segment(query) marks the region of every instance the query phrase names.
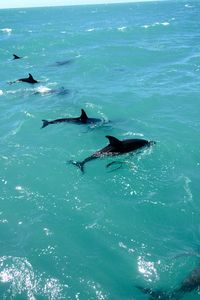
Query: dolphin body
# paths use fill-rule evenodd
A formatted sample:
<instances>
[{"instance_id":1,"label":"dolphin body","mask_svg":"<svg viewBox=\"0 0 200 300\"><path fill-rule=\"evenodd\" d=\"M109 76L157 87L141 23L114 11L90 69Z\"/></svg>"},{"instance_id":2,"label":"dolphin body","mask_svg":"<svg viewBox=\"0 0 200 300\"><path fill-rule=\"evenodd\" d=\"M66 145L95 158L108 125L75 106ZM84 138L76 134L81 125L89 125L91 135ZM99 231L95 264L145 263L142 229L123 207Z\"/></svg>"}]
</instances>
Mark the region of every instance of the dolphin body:
<instances>
[{"instance_id":1,"label":"dolphin body","mask_svg":"<svg viewBox=\"0 0 200 300\"><path fill-rule=\"evenodd\" d=\"M43 124L41 128L43 128L51 124L63 123L64 122L70 123L83 124L91 124L101 122L103 121L101 119L93 118L89 118L86 113L82 108L81 110L81 115L79 117L69 118L64 118L52 120L53 121L42 120L43 122Z\"/></svg>"},{"instance_id":2,"label":"dolphin body","mask_svg":"<svg viewBox=\"0 0 200 300\"><path fill-rule=\"evenodd\" d=\"M162 290L153 291L152 289L147 288L143 288L139 286L138 287L142 292L149 295L149 300L177 300L181 299L184 295L186 293L199 290L200 288L200 265L198 265L195 269L191 271L187 277L183 280L179 287L175 289L171 292L167 292Z\"/></svg>"},{"instance_id":3,"label":"dolphin body","mask_svg":"<svg viewBox=\"0 0 200 300\"><path fill-rule=\"evenodd\" d=\"M143 147L148 146L149 146L155 143L155 142L142 139L128 139L120 141L120 140L115 137L111 136L107 136L105 137L109 140L109 144L105 147L99 150L90 156L86 158L82 161L81 162L75 161L69 161L73 164L80 168L81 171L84 172L84 164L92 160L105 156L114 156L123 154L131 152Z\"/></svg>"},{"instance_id":4,"label":"dolphin body","mask_svg":"<svg viewBox=\"0 0 200 300\"><path fill-rule=\"evenodd\" d=\"M32 75L29 73L29 77L25 78L22 78L15 81L9 83L12 84L18 82L26 82L32 84L38 83L38 81L34 79Z\"/></svg>"}]
</instances>

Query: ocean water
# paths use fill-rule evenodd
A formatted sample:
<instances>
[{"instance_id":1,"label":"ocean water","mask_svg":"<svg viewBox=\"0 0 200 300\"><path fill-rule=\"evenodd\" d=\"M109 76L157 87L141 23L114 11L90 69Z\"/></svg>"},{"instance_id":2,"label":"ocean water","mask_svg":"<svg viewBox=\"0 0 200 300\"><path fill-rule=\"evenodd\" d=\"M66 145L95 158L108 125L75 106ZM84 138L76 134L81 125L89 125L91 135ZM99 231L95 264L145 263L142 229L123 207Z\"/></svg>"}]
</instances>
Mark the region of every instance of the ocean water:
<instances>
[{"instance_id":1,"label":"ocean water","mask_svg":"<svg viewBox=\"0 0 200 300\"><path fill-rule=\"evenodd\" d=\"M150 299L137 286L169 292L177 287L199 263L200 237L200 225L199 221L200 207L199 192L200 150L200 108L200 34L199 1L163 1L159 2L105 5L0 10L0 209L0 299L32 300L57 299L95 300L141 300ZM103 158L86 163L84 175L76 166L69 164L69 160L81 160L108 144L107 135L112 135L120 139L141 138L156 141L156 145L139 152L113 158ZM79 116L82 107L89 116L104 119L104 123L97 126L66 124L51 125L41 130L42 119L52 120L58 118ZM27 76L30 72L40 83L33 85L20 82L11 85L7 83ZM181 299L190 300L200 299L200 294L197 290L182 295ZM114 161L123 163L107 168L107 164ZM19 60L11 60L14 53L24 58Z\"/></svg>"}]
</instances>

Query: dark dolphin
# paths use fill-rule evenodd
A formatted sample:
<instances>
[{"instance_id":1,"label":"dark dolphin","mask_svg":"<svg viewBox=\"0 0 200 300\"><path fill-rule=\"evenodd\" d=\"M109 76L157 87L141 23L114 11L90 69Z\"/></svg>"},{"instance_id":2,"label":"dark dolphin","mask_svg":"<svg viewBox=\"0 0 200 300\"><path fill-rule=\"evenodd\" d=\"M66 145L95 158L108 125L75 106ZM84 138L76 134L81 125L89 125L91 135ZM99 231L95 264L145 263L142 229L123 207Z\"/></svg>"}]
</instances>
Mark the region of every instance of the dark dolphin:
<instances>
[{"instance_id":1,"label":"dark dolphin","mask_svg":"<svg viewBox=\"0 0 200 300\"><path fill-rule=\"evenodd\" d=\"M73 63L74 60L72 59L67 59L69 60L57 61L53 64L49 66L51 66L54 67L66 65L71 65L69 64Z\"/></svg>"},{"instance_id":2,"label":"dark dolphin","mask_svg":"<svg viewBox=\"0 0 200 300\"><path fill-rule=\"evenodd\" d=\"M143 288L139 286L137 287L144 293L149 295L149 299L152 300L167 300L176 299L176 300L180 299L185 295L183 294L191 292L194 291L198 291L196 290L200 289L200 265L198 265L195 269L191 271L187 277L183 280L179 287L175 289L171 292L167 292L162 290L153 291L152 289L147 288Z\"/></svg>"},{"instance_id":3,"label":"dark dolphin","mask_svg":"<svg viewBox=\"0 0 200 300\"><path fill-rule=\"evenodd\" d=\"M25 78L22 78L15 81L9 83L12 84L18 82L26 82L32 84L38 83L38 81L34 79L32 75L29 73L29 77Z\"/></svg>"},{"instance_id":4,"label":"dark dolphin","mask_svg":"<svg viewBox=\"0 0 200 300\"><path fill-rule=\"evenodd\" d=\"M34 79L32 75L29 73L29 77L25 78L18 79L17 81L30 83L33 84L38 83L38 81Z\"/></svg>"},{"instance_id":5,"label":"dark dolphin","mask_svg":"<svg viewBox=\"0 0 200 300\"><path fill-rule=\"evenodd\" d=\"M43 128L51 124L63 123L64 122L70 123L83 124L91 124L101 122L103 121L101 119L93 118L89 118L86 113L82 108L81 110L81 115L79 117L69 118L63 118L50 121L45 120L41 120L43 121L43 126L40 128Z\"/></svg>"},{"instance_id":6,"label":"dark dolphin","mask_svg":"<svg viewBox=\"0 0 200 300\"><path fill-rule=\"evenodd\" d=\"M63 61L57 61L56 64L58 66L68 65L72 63L74 61L71 59Z\"/></svg>"},{"instance_id":7,"label":"dark dolphin","mask_svg":"<svg viewBox=\"0 0 200 300\"><path fill-rule=\"evenodd\" d=\"M111 136L107 136L105 137L109 140L109 144L105 147L99 150L90 156L86 158L82 161L81 162L71 161L70 162L80 168L81 171L84 172L84 167L85 163L103 156L114 156L123 154L131 152L136 150L145 146L149 146L155 143L156 142L149 141L142 139L129 139L120 141L115 137Z\"/></svg>"},{"instance_id":8,"label":"dark dolphin","mask_svg":"<svg viewBox=\"0 0 200 300\"><path fill-rule=\"evenodd\" d=\"M13 54L13 60L19 59L23 58L18 56L19 55Z\"/></svg>"}]
</instances>

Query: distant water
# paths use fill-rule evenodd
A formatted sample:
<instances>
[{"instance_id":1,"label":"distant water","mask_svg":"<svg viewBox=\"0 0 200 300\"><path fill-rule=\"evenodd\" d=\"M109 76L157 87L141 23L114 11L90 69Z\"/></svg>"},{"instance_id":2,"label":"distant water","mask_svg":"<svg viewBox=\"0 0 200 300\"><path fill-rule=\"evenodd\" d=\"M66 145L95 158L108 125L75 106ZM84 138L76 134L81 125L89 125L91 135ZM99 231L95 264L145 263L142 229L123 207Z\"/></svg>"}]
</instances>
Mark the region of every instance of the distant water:
<instances>
[{"instance_id":1,"label":"distant water","mask_svg":"<svg viewBox=\"0 0 200 300\"><path fill-rule=\"evenodd\" d=\"M199 264L200 238L200 158L199 154L200 142L200 1L167 1L135 4L0 10L0 194L0 299L56 300L60 299L91 300L141 300L149 299L136 286L169 291L176 288L192 269ZM86 166L84 176L76 166L68 164L69 160L82 160L107 144L106 135L113 135L120 139L133 138L143 138L156 141L156 145L135 155L127 155L116 158L104 158L90 162ZM69 124L51 125L41 130L42 119L52 120L57 118L79 116L81 108L85 109L89 116L105 119L104 126L92 127ZM19 78L27 77L30 72L40 83L33 86L25 83L7 84ZM200 299L197 291L185 295L182 299L191 300ZM125 162L118 170L119 165L105 166L114 160ZM20 60L12 60L12 53L24 57Z\"/></svg>"}]
</instances>

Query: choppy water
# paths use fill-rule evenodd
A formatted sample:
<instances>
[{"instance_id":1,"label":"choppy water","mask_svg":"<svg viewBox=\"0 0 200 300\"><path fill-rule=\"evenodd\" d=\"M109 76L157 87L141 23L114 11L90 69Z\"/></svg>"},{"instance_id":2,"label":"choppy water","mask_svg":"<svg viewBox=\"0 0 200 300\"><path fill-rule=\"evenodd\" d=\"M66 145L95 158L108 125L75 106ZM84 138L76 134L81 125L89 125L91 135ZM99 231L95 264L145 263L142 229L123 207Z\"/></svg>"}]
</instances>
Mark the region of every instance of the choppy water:
<instances>
[{"instance_id":1,"label":"choppy water","mask_svg":"<svg viewBox=\"0 0 200 300\"><path fill-rule=\"evenodd\" d=\"M176 287L199 262L200 230L199 216L200 208L199 192L200 148L199 90L200 84L200 5L198 1L168 1L134 4L4 10L0 12L0 175L0 299L46 299L115 300L130 299L138 300L149 299L136 286L169 291ZM127 155L116 159L127 162L117 171L113 165L110 169L104 168L113 158L105 158L89 162L84 175L74 166L66 163L70 160L81 160L107 144L106 135L113 135L120 139L131 138L143 138L156 141L156 145L135 155ZM52 125L40 130L42 119L52 120L57 118L79 116L81 108L85 109L89 116L111 120L102 126L92 127L69 124ZM7 84L19 78L27 77L30 72L40 83L33 86L25 83ZM200 299L197 291L185 295L184 299ZM12 60L12 53L23 56L21 60ZM59 91L63 87L67 93L47 93L53 90Z\"/></svg>"}]
</instances>

